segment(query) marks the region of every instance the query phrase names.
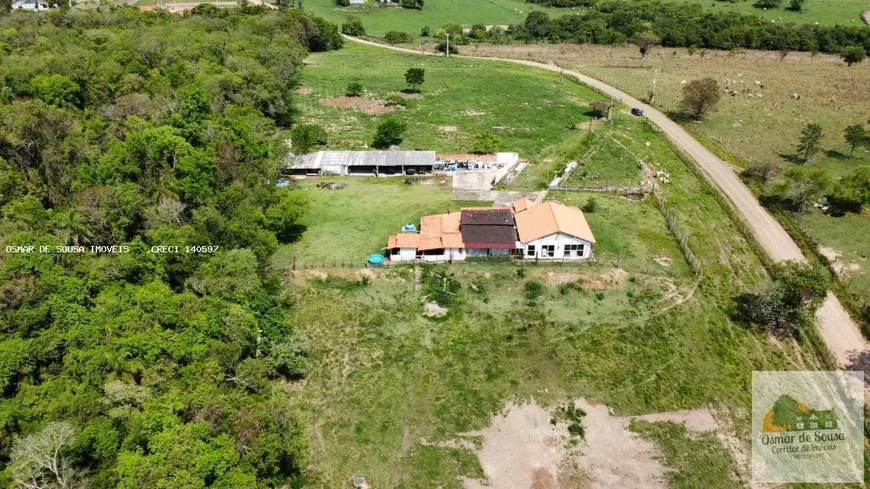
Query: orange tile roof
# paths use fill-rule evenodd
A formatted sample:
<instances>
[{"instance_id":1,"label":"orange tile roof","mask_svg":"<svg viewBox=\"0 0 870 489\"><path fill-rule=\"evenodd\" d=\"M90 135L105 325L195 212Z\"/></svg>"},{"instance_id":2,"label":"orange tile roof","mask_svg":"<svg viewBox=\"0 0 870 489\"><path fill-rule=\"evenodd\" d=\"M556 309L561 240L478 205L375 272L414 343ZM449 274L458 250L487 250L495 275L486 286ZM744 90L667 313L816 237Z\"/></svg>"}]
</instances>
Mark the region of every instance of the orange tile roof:
<instances>
[{"instance_id":1,"label":"orange tile roof","mask_svg":"<svg viewBox=\"0 0 870 489\"><path fill-rule=\"evenodd\" d=\"M464 248L459 228L461 217L461 213L452 213L426 216L422 217L420 230L421 244L419 249L423 251L427 250L445 248Z\"/></svg>"},{"instance_id":2,"label":"orange tile roof","mask_svg":"<svg viewBox=\"0 0 870 489\"><path fill-rule=\"evenodd\" d=\"M517 213L525 211L536 205L536 203L526 198L521 198L513 203L511 206L514 212Z\"/></svg>"},{"instance_id":3,"label":"orange tile roof","mask_svg":"<svg viewBox=\"0 0 870 489\"><path fill-rule=\"evenodd\" d=\"M581 210L576 207L568 207L546 201L523 212L515 213L515 221L520 241L524 243L557 233L564 233L582 239L591 243L595 243L595 238Z\"/></svg>"},{"instance_id":4,"label":"orange tile roof","mask_svg":"<svg viewBox=\"0 0 870 489\"><path fill-rule=\"evenodd\" d=\"M420 235L413 233L402 233L389 237L387 249L400 248L417 248L420 243Z\"/></svg>"},{"instance_id":5,"label":"orange tile roof","mask_svg":"<svg viewBox=\"0 0 870 489\"><path fill-rule=\"evenodd\" d=\"M443 155L438 155L442 161L482 161L497 160L498 156L497 154L445 154Z\"/></svg>"}]
</instances>

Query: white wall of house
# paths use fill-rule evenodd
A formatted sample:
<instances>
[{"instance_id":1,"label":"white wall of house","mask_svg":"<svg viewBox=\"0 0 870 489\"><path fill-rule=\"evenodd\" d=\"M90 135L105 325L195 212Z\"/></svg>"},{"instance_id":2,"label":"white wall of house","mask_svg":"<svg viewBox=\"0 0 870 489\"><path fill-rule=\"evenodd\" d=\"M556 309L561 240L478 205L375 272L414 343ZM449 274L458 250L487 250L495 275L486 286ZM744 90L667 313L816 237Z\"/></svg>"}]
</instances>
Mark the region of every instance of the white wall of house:
<instances>
[{"instance_id":1,"label":"white wall of house","mask_svg":"<svg viewBox=\"0 0 870 489\"><path fill-rule=\"evenodd\" d=\"M525 243L521 243L524 258L529 259L578 260L582 260L592 258L592 244L582 239L562 233L556 233ZM576 247L582 246L581 251L576 250ZM566 250L566 246L573 249Z\"/></svg>"},{"instance_id":2,"label":"white wall of house","mask_svg":"<svg viewBox=\"0 0 870 489\"><path fill-rule=\"evenodd\" d=\"M391 261L395 262L406 261L415 261L417 254L416 248L399 248L398 253L392 253L390 257Z\"/></svg>"},{"instance_id":3,"label":"white wall of house","mask_svg":"<svg viewBox=\"0 0 870 489\"><path fill-rule=\"evenodd\" d=\"M446 248L442 254L434 255L423 255L422 258L424 262L430 262L443 263L451 260L456 261L463 261L466 257L465 250L460 248Z\"/></svg>"},{"instance_id":4,"label":"white wall of house","mask_svg":"<svg viewBox=\"0 0 870 489\"><path fill-rule=\"evenodd\" d=\"M509 255L512 250L502 249L480 249L474 248L472 249L467 249L466 252L467 256L471 257L488 256L494 256Z\"/></svg>"}]
</instances>

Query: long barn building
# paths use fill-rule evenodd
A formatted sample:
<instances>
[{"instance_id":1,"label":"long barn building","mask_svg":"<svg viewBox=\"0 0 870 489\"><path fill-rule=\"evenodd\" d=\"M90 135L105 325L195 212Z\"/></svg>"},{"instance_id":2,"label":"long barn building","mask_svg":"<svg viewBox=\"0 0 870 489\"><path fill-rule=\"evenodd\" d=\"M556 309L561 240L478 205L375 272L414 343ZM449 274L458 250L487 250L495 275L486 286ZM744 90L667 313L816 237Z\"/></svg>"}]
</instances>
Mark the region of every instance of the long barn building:
<instances>
[{"instance_id":1,"label":"long barn building","mask_svg":"<svg viewBox=\"0 0 870 489\"><path fill-rule=\"evenodd\" d=\"M436 153L432 151L319 151L296 158L288 164L287 173L294 175L357 175L362 176L385 175L424 174L432 172L436 161Z\"/></svg>"}]
</instances>

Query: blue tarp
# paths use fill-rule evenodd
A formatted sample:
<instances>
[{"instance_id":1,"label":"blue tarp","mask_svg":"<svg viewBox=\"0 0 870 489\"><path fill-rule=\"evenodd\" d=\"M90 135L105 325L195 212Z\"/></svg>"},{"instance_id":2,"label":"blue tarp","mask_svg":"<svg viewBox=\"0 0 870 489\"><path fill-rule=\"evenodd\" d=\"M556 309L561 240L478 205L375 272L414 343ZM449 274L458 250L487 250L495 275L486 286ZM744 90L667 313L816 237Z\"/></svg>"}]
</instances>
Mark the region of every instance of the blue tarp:
<instances>
[{"instance_id":1,"label":"blue tarp","mask_svg":"<svg viewBox=\"0 0 870 489\"><path fill-rule=\"evenodd\" d=\"M278 182L276 186L279 188L284 188L290 186L291 182L289 180L286 180Z\"/></svg>"},{"instance_id":2,"label":"blue tarp","mask_svg":"<svg viewBox=\"0 0 870 489\"><path fill-rule=\"evenodd\" d=\"M377 254L373 254L368 257L368 262L373 265L379 266L380 265L385 261L385 257L383 255Z\"/></svg>"}]
</instances>

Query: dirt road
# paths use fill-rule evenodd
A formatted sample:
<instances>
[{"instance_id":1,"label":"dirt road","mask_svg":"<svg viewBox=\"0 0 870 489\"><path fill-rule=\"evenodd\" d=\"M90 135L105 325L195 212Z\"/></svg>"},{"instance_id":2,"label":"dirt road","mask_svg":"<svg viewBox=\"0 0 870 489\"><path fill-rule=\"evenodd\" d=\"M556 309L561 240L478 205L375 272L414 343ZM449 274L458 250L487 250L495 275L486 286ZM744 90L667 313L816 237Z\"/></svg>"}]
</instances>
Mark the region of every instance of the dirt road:
<instances>
[{"instance_id":1,"label":"dirt road","mask_svg":"<svg viewBox=\"0 0 870 489\"><path fill-rule=\"evenodd\" d=\"M802 262L806 260L800 249L780 224L762 207L754 196L727 164L708 150L678 124L653 107L638 100L624 92L601 81L572 70L563 70L564 74L625 104L643 109L645 116L653 123L682 151L696 161L710 182L717 186L728 197L752 230L760 244L775 261L797 260ZM870 355L870 346L864 339L859 329L834 295L829 293L823 305L818 311L816 316L821 334L833 354L842 366L848 368L853 357ZM556 72L563 71L559 67L531 61L500 58L468 57L469 58L514 63ZM425 52L385 45L347 36L343 36L350 41L415 55L436 55L437 53Z\"/></svg>"}]
</instances>

